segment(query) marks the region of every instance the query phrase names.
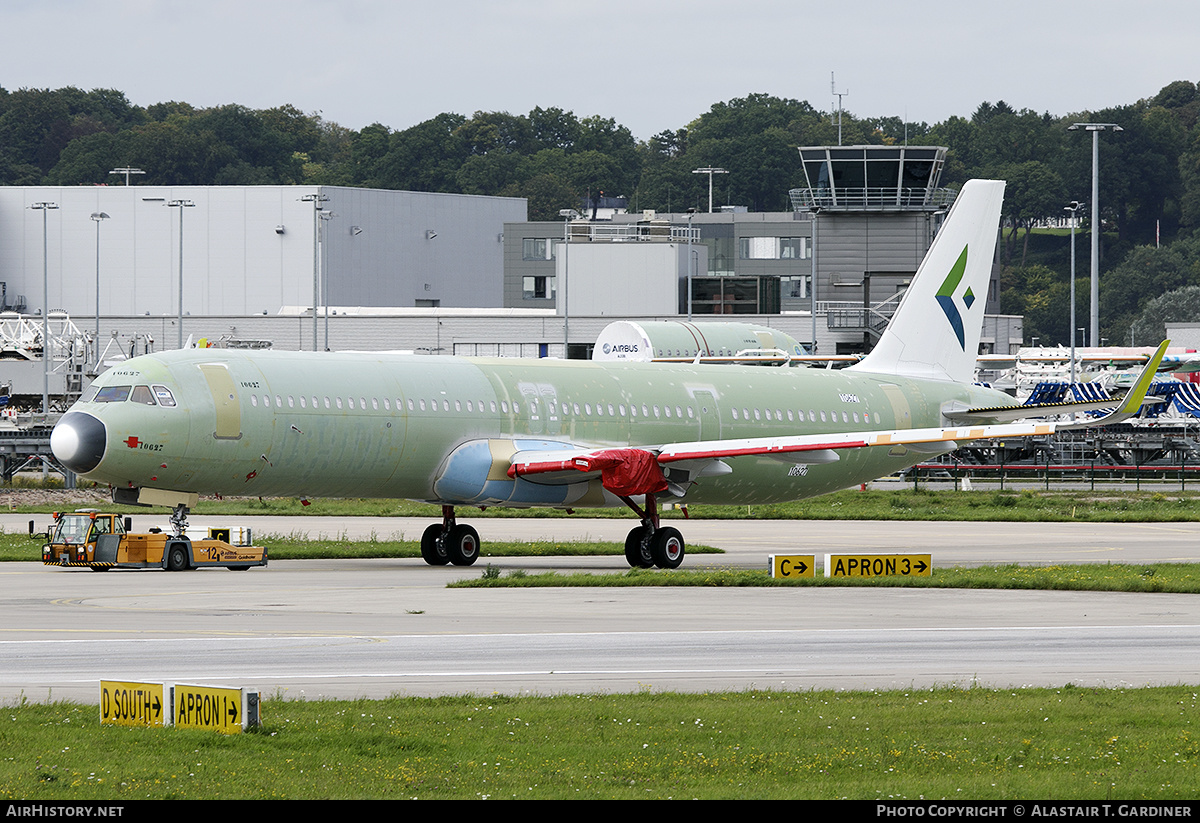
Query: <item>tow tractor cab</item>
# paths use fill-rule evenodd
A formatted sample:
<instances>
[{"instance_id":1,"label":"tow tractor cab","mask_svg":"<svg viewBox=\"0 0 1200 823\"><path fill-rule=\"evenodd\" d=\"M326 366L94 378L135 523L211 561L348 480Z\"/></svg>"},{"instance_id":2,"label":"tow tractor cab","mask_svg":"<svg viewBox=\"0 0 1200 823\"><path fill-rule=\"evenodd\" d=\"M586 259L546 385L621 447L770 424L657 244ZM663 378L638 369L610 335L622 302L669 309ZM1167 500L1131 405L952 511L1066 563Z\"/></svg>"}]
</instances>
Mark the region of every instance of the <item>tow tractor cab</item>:
<instances>
[{"instance_id":1,"label":"tow tractor cab","mask_svg":"<svg viewBox=\"0 0 1200 823\"><path fill-rule=\"evenodd\" d=\"M173 571L210 567L221 567L243 571L253 566L266 566L268 561L266 548L251 545L249 530L245 530L245 541L231 542L230 529L210 529L208 539L192 540L184 534L169 535L154 527L147 533L133 533L129 517L92 510L79 510L72 513L54 513L54 522L48 533L42 552L44 565L88 567L98 572L113 568L160 568Z\"/></svg>"}]
</instances>

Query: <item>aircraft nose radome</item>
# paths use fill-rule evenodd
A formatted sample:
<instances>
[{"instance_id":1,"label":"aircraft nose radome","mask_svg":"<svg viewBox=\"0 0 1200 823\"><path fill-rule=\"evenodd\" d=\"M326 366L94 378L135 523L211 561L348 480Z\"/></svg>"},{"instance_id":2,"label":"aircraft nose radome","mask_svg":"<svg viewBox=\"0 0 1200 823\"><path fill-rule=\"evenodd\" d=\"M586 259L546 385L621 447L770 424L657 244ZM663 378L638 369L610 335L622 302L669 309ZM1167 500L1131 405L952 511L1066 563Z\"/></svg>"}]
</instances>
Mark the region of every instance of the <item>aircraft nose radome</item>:
<instances>
[{"instance_id":1,"label":"aircraft nose radome","mask_svg":"<svg viewBox=\"0 0 1200 823\"><path fill-rule=\"evenodd\" d=\"M104 424L92 415L80 412L68 412L60 420L51 433L50 443L51 449L57 459L65 466L76 473L83 474L89 472L99 464L104 455L106 444L106 430Z\"/></svg>"}]
</instances>

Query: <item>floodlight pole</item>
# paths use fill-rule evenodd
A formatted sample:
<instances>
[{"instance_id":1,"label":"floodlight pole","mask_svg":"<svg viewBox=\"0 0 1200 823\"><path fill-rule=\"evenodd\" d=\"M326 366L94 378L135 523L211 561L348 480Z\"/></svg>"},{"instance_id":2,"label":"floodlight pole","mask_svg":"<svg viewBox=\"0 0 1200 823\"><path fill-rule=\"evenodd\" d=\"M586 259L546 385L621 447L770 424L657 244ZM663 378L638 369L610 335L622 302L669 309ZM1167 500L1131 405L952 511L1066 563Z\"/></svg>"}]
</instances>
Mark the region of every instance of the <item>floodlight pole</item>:
<instances>
[{"instance_id":1,"label":"floodlight pole","mask_svg":"<svg viewBox=\"0 0 1200 823\"><path fill-rule=\"evenodd\" d=\"M195 203L190 200L178 199L166 202L165 206L179 209L179 252L178 275L178 349L184 348L183 324L183 304L184 300L183 291L184 282L183 277L183 254L184 208L194 207Z\"/></svg>"},{"instance_id":2,"label":"floodlight pole","mask_svg":"<svg viewBox=\"0 0 1200 823\"><path fill-rule=\"evenodd\" d=\"M95 320L95 333L96 373L99 374L100 342L100 223L111 216L104 212L94 212L89 217L96 223L96 257Z\"/></svg>"},{"instance_id":3,"label":"floodlight pole","mask_svg":"<svg viewBox=\"0 0 1200 823\"><path fill-rule=\"evenodd\" d=\"M320 244L320 263L319 274L322 311L324 318L324 340L323 347L325 351L329 351L329 330L328 279L328 222L337 216L334 212L323 209L320 213L320 218L325 224L322 230L322 240Z\"/></svg>"},{"instance_id":4,"label":"floodlight pole","mask_svg":"<svg viewBox=\"0 0 1200 823\"><path fill-rule=\"evenodd\" d=\"M687 241L686 264L687 288L687 313L688 321L692 322L693 282L692 239L692 221L694 217L695 209L688 209L687 218Z\"/></svg>"},{"instance_id":5,"label":"floodlight pole","mask_svg":"<svg viewBox=\"0 0 1200 823\"><path fill-rule=\"evenodd\" d=\"M317 351L319 347L318 307L320 303L319 278L320 269L319 246L319 222L321 207L321 203L327 201L328 197L317 192L300 197L300 201L313 203L313 328L314 332L313 343L313 350Z\"/></svg>"},{"instance_id":6,"label":"floodlight pole","mask_svg":"<svg viewBox=\"0 0 1200 823\"><path fill-rule=\"evenodd\" d=\"M728 171L722 168L708 167L702 167L692 171L693 174L708 174L708 212L713 213L713 174L728 174Z\"/></svg>"},{"instance_id":7,"label":"floodlight pole","mask_svg":"<svg viewBox=\"0 0 1200 823\"><path fill-rule=\"evenodd\" d=\"M46 201L41 201L31 204L30 208L34 210L41 210L43 218L43 307L42 311L43 319L42 346L43 374L43 391L42 406L43 414L49 414L49 363L52 352L49 335L48 314L49 308L48 285L48 235L47 214L49 210L58 209L57 203Z\"/></svg>"},{"instance_id":8,"label":"floodlight pole","mask_svg":"<svg viewBox=\"0 0 1200 823\"><path fill-rule=\"evenodd\" d=\"M1091 214L1091 260L1090 283L1090 329L1089 342L1094 346L1099 339L1099 313L1098 300L1100 216L1099 209L1099 181L1098 174L1099 146L1098 139L1100 131L1109 130L1116 132L1123 131L1122 127L1114 123L1075 123L1067 130L1085 130L1092 133L1092 191Z\"/></svg>"},{"instance_id":9,"label":"floodlight pole","mask_svg":"<svg viewBox=\"0 0 1200 823\"><path fill-rule=\"evenodd\" d=\"M147 173L145 171L139 168L129 167L121 167L110 170L109 174L123 174L125 178L125 186L130 186L130 175L137 174L139 175Z\"/></svg>"},{"instance_id":10,"label":"floodlight pole","mask_svg":"<svg viewBox=\"0 0 1200 823\"><path fill-rule=\"evenodd\" d=\"M569 360L569 306L567 300L567 294L569 262L570 222L580 216L575 209L561 209L558 215L564 219L563 266L563 282L557 292L558 297L562 302L564 321L564 347L563 360Z\"/></svg>"},{"instance_id":11,"label":"floodlight pole","mask_svg":"<svg viewBox=\"0 0 1200 823\"><path fill-rule=\"evenodd\" d=\"M1076 263L1075 234L1076 214L1081 205L1078 201L1073 201L1064 209L1070 213L1071 227L1070 279L1070 321L1071 337L1070 356L1071 360L1070 371L1070 380L1073 385L1076 381L1076 338L1075 334L1076 312L1076 290L1075 279Z\"/></svg>"}]
</instances>

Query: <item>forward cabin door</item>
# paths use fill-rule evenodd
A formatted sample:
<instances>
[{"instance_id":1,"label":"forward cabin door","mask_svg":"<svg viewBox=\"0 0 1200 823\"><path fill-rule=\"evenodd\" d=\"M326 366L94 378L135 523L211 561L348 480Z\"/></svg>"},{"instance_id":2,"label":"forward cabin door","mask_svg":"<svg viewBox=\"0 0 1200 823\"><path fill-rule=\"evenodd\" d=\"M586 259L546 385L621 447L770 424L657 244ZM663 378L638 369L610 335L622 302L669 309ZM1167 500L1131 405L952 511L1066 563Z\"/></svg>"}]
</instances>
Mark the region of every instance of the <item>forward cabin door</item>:
<instances>
[{"instance_id":1,"label":"forward cabin door","mask_svg":"<svg viewBox=\"0 0 1200 823\"><path fill-rule=\"evenodd\" d=\"M213 399L215 411L215 426L212 437L219 440L238 440L242 438L240 404L237 395L235 383L226 365L221 363L197 364L206 381Z\"/></svg>"}]
</instances>

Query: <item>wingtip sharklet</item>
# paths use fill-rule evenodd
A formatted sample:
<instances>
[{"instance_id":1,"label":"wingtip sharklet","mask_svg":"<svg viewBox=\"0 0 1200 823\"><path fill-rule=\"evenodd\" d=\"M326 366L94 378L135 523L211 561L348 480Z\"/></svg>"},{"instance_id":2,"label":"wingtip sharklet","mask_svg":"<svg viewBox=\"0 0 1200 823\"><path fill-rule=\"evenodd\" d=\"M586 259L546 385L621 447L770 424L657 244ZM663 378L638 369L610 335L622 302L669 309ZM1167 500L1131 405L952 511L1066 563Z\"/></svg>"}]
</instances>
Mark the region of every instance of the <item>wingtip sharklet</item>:
<instances>
[{"instance_id":1,"label":"wingtip sharklet","mask_svg":"<svg viewBox=\"0 0 1200 823\"><path fill-rule=\"evenodd\" d=\"M1170 344L1170 340L1166 339L1161 342L1155 352L1147 362L1134 385L1126 395L1119 409L1121 413L1136 414L1141 407L1161 363Z\"/></svg>"}]
</instances>

